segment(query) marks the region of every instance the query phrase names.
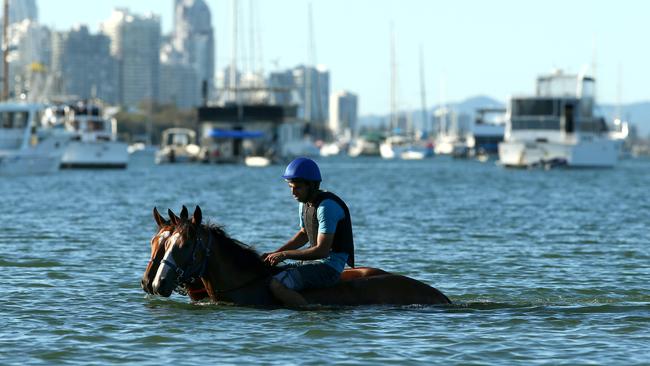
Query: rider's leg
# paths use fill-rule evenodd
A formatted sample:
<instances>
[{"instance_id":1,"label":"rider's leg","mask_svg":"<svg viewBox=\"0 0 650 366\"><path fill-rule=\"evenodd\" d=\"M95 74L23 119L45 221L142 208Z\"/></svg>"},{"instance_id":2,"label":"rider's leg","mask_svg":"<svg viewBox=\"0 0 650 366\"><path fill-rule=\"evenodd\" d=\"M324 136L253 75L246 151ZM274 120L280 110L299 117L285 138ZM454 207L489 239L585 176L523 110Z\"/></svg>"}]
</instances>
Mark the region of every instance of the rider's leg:
<instances>
[{"instance_id":1,"label":"rider's leg","mask_svg":"<svg viewBox=\"0 0 650 366\"><path fill-rule=\"evenodd\" d=\"M294 307L299 307L306 306L307 302L302 295L295 291L286 287L285 285L275 278L272 278L269 287L274 297L284 304L285 306Z\"/></svg>"}]
</instances>

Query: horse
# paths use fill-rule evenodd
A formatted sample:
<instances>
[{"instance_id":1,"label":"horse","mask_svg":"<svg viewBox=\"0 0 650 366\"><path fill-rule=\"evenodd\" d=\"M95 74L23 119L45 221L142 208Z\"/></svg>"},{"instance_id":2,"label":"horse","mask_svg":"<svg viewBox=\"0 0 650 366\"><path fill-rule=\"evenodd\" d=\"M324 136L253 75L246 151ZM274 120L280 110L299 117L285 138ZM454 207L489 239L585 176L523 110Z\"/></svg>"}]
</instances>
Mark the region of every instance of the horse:
<instances>
[{"instance_id":1,"label":"horse","mask_svg":"<svg viewBox=\"0 0 650 366\"><path fill-rule=\"evenodd\" d=\"M152 285L165 251L164 249L166 241L175 230L174 222L179 222L181 219L168 209L170 220L166 220L159 214L158 210L154 207L153 212L154 219L158 227L158 230L151 240L151 256L141 280L141 286L144 291L149 294L155 294ZM194 301L202 300L207 297L207 293L201 281L195 281L188 284L180 292L185 293ZM179 214L187 219L188 215L188 209L184 206Z\"/></svg>"},{"instance_id":2,"label":"horse","mask_svg":"<svg viewBox=\"0 0 650 366\"><path fill-rule=\"evenodd\" d=\"M248 246L235 239L229 237L221 227L202 223L202 213L200 207L196 206L191 219L180 218L167 242L164 255L152 284L153 292L164 297L169 297L178 284L184 283L194 278L200 278L211 300L215 302L224 302L246 306L277 307L282 305L274 298L269 289L269 283L274 270L263 262L258 253ZM381 271L384 273L365 277L362 276L341 281L335 286L300 291L309 304L342 306L369 305L451 304L449 298L438 290L424 283L409 277Z\"/></svg>"},{"instance_id":3,"label":"horse","mask_svg":"<svg viewBox=\"0 0 650 366\"><path fill-rule=\"evenodd\" d=\"M174 230L175 226L182 220L188 220L188 210L184 205L180 213L180 217L175 215L172 211L168 209L169 220L164 219L159 213L156 207L153 208L153 218L157 225L158 230L151 240L151 252L150 259L141 280L141 287L146 293L154 295L154 291L152 287L153 281L157 272L161 261L165 252L164 247L166 241ZM181 294L187 294L194 301L199 301L209 296L203 284L200 280L196 280L181 287L174 289ZM351 280L357 278L383 274L388 273L380 269L369 267L358 267L344 270L341 275L341 281Z\"/></svg>"}]
</instances>

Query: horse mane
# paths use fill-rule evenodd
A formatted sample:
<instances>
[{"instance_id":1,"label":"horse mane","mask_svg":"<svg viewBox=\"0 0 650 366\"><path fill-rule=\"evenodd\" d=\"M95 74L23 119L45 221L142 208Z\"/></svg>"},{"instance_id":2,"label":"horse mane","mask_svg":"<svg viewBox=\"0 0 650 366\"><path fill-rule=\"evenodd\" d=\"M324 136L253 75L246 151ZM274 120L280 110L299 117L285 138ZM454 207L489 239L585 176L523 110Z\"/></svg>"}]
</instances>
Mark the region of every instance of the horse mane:
<instances>
[{"instance_id":1,"label":"horse mane","mask_svg":"<svg viewBox=\"0 0 650 366\"><path fill-rule=\"evenodd\" d=\"M206 223L201 225L219 239L215 243L223 254L231 258L237 267L246 268L253 270L261 275L269 275L271 272L270 268L264 263L260 256L253 247L231 237L227 234L222 226L211 223Z\"/></svg>"}]
</instances>

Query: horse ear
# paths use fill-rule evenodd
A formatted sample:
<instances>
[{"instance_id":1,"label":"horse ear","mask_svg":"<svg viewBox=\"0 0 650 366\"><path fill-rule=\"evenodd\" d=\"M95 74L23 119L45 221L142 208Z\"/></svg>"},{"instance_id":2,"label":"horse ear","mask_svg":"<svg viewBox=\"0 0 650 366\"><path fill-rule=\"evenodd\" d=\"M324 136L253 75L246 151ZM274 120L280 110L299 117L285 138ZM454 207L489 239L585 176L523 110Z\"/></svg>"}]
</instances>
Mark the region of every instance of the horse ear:
<instances>
[{"instance_id":1,"label":"horse ear","mask_svg":"<svg viewBox=\"0 0 650 366\"><path fill-rule=\"evenodd\" d=\"M184 221L187 221L189 216L188 211L188 209L183 204L182 209L180 214L180 218Z\"/></svg>"},{"instance_id":2,"label":"horse ear","mask_svg":"<svg viewBox=\"0 0 650 366\"><path fill-rule=\"evenodd\" d=\"M192 224L196 225L200 225L202 220L202 213L200 207L197 205L194 211L192 219Z\"/></svg>"},{"instance_id":3,"label":"horse ear","mask_svg":"<svg viewBox=\"0 0 650 366\"><path fill-rule=\"evenodd\" d=\"M171 223L174 225L178 225L180 221L180 218L174 214L172 210L170 209L168 209L168 213L170 218Z\"/></svg>"},{"instance_id":4,"label":"horse ear","mask_svg":"<svg viewBox=\"0 0 650 366\"><path fill-rule=\"evenodd\" d=\"M169 222L164 219L159 213L156 207L154 207L153 210L153 216L159 228L161 227L169 224Z\"/></svg>"}]
</instances>

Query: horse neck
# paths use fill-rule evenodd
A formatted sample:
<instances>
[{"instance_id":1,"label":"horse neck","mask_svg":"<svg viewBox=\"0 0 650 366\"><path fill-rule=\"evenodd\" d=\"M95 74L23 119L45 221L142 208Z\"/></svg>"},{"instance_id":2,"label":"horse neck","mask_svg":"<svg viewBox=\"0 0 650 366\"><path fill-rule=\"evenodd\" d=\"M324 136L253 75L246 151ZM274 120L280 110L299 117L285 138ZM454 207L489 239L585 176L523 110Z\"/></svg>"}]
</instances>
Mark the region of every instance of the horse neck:
<instances>
[{"instance_id":1,"label":"horse neck","mask_svg":"<svg viewBox=\"0 0 650 366\"><path fill-rule=\"evenodd\" d=\"M233 240L227 237L219 238L219 235L212 233L212 238L210 241L210 254L205 275L203 280L213 300L218 300L220 292L227 296L234 295L234 293L245 288L266 277L264 270L253 266L238 266L235 261L224 248L227 245L239 245L233 242L229 243L220 243L220 241ZM241 247L234 250L246 250ZM260 266L264 265L260 261Z\"/></svg>"}]
</instances>

